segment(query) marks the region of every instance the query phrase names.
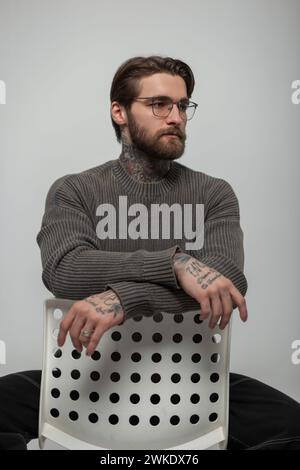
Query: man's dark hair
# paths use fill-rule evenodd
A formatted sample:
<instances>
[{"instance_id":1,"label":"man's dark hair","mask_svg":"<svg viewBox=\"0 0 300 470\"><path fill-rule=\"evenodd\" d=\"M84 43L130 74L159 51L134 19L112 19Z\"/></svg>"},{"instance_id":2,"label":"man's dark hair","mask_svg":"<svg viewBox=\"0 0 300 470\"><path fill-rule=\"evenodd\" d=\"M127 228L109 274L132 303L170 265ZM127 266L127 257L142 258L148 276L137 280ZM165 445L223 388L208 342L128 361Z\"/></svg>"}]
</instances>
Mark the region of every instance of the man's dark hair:
<instances>
[{"instance_id":1,"label":"man's dark hair","mask_svg":"<svg viewBox=\"0 0 300 470\"><path fill-rule=\"evenodd\" d=\"M190 67L185 63L179 60L168 57L156 56L143 57L138 56L129 59L122 64L115 73L112 83L110 93L110 102L116 101L124 106L126 110L129 110L134 99L139 96L140 88L140 80L145 77L150 76L156 73L168 73L172 75L180 75L186 83L187 95L190 99L194 88L195 82L193 73ZM111 116L111 120L119 143L121 142L121 129L119 125L115 123Z\"/></svg>"}]
</instances>

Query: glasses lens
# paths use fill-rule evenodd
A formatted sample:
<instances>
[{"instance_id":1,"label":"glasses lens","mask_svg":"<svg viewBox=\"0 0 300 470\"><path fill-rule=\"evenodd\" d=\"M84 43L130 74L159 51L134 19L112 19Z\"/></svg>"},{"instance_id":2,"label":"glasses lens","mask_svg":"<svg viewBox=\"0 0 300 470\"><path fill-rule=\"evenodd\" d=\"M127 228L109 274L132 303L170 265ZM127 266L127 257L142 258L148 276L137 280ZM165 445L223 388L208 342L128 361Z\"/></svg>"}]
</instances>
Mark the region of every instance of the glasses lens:
<instances>
[{"instance_id":1,"label":"glasses lens","mask_svg":"<svg viewBox=\"0 0 300 470\"><path fill-rule=\"evenodd\" d=\"M155 100L152 105L153 109L153 113L157 116L162 117L167 117L170 112L172 107L172 103L171 101L163 100Z\"/></svg>"},{"instance_id":2,"label":"glasses lens","mask_svg":"<svg viewBox=\"0 0 300 470\"><path fill-rule=\"evenodd\" d=\"M189 104L186 108L186 113L185 111L186 117L187 121L188 120L192 119L195 113L195 110L196 108L194 104Z\"/></svg>"},{"instance_id":3,"label":"glasses lens","mask_svg":"<svg viewBox=\"0 0 300 470\"><path fill-rule=\"evenodd\" d=\"M171 111L172 107L172 101L164 100L157 100L152 103L153 111L154 115L160 117L167 117ZM194 115L195 111L195 105L190 103L191 102L180 102L179 107L180 113L183 119L191 120Z\"/></svg>"}]
</instances>

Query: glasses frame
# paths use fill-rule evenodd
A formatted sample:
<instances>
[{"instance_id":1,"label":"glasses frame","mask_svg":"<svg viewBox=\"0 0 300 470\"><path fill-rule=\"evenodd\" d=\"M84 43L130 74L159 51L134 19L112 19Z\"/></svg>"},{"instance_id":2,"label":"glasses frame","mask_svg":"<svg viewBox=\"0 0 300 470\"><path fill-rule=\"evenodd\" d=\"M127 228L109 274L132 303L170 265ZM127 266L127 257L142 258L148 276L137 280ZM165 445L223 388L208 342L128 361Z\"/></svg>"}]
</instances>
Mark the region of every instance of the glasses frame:
<instances>
[{"instance_id":1,"label":"glasses frame","mask_svg":"<svg viewBox=\"0 0 300 470\"><path fill-rule=\"evenodd\" d=\"M178 101L174 101L173 102L171 98L168 98L170 100L170 104L172 104L172 106L169 112L166 116L158 116L154 111L154 105L155 101L166 99L167 97L151 96L153 97L140 97L133 99L133 101L146 100L151 100L152 110L154 116L156 117L165 118L169 116L169 115L172 111L174 104L176 104L180 115L182 115L182 111L180 109L180 104L183 99L182 99ZM194 109L194 113L191 118L188 119L186 118L187 121L191 120L194 117L198 104L188 99L189 103L191 103L192 104Z\"/></svg>"}]
</instances>

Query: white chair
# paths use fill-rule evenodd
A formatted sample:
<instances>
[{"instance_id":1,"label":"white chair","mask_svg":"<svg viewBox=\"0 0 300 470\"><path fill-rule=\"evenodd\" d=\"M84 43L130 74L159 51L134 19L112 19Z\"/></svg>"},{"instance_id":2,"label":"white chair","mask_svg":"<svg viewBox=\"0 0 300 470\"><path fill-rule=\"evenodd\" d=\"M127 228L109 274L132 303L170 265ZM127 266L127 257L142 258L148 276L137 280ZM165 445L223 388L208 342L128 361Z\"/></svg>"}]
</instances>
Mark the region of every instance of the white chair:
<instances>
[{"instance_id":1,"label":"white chair","mask_svg":"<svg viewBox=\"0 0 300 470\"><path fill-rule=\"evenodd\" d=\"M62 299L50 299L45 302L45 336L40 408L39 441L42 449L47 438L68 449L96 449L100 450L127 449L191 449L226 448L228 428L230 326L222 331L218 329L210 330L205 322L199 321L199 311L188 312L181 315L173 315L163 312L152 317L139 317L128 320L121 326L115 327L105 333L92 357L87 357L84 350L80 355L73 347L69 335L63 348L58 348L56 341L60 322L74 301Z\"/></svg>"}]
</instances>

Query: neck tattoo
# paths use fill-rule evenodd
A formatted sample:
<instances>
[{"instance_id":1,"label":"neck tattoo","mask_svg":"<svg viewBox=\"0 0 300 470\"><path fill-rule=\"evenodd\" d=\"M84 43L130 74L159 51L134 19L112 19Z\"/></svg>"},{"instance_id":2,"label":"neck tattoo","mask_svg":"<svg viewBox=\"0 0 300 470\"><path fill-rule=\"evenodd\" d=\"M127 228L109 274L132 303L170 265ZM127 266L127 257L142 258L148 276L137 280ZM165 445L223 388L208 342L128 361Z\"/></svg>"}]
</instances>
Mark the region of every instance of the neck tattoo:
<instances>
[{"instance_id":1,"label":"neck tattoo","mask_svg":"<svg viewBox=\"0 0 300 470\"><path fill-rule=\"evenodd\" d=\"M134 145L127 142L123 136L122 141L122 151L119 160L122 166L132 178L138 182L147 183L156 182L162 180L170 169L171 163L169 160L162 160L154 159L140 150Z\"/></svg>"}]
</instances>

